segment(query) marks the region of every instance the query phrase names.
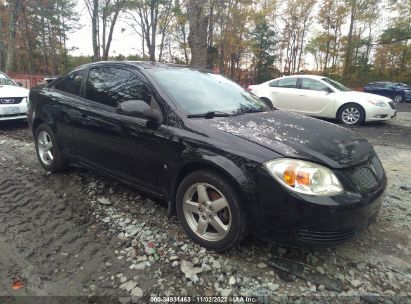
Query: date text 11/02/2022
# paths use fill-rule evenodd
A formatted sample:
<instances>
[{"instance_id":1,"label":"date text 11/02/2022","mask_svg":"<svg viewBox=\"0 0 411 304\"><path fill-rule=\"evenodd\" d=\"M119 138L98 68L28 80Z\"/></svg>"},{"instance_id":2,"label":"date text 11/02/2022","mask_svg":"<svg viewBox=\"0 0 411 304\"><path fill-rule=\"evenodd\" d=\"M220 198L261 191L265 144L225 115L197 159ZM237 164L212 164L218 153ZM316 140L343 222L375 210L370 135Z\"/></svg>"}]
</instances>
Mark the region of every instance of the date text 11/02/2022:
<instances>
[{"instance_id":1,"label":"date text 11/02/2022","mask_svg":"<svg viewBox=\"0 0 411 304\"><path fill-rule=\"evenodd\" d=\"M225 296L196 296L192 297L188 296L169 296L165 297L155 296L151 296L150 299L150 303L257 303L258 301L257 297L245 296L229 296L231 297Z\"/></svg>"}]
</instances>

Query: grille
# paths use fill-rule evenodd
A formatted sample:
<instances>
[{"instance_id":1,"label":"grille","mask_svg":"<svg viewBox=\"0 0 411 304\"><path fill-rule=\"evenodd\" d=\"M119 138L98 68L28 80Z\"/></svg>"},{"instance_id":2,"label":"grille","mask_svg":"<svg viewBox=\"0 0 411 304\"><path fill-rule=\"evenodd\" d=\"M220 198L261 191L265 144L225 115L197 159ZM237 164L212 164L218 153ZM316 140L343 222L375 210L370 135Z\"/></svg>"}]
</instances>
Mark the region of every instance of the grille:
<instances>
[{"instance_id":1,"label":"grille","mask_svg":"<svg viewBox=\"0 0 411 304\"><path fill-rule=\"evenodd\" d=\"M384 175L384 171L383 167L381 163L377 157L373 157L372 162L373 167L374 167L376 173L379 180L382 180Z\"/></svg>"},{"instance_id":2,"label":"grille","mask_svg":"<svg viewBox=\"0 0 411 304\"><path fill-rule=\"evenodd\" d=\"M390 101L389 104L392 109L396 109L395 104L394 102Z\"/></svg>"},{"instance_id":3,"label":"grille","mask_svg":"<svg viewBox=\"0 0 411 304\"><path fill-rule=\"evenodd\" d=\"M21 98L0 98L0 103L3 104L18 104L24 99L20 97Z\"/></svg>"},{"instance_id":4,"label":"grille","mask_svg":"<svg viewBox=\"0 0 411 304\"><path fill-rule=\"evenodd\" d=\"M296 232L297 239L302 242L321 244L327 245L336 244L342 242L351 238L356 235L357 229L348 228L350 229L345 229L334 231L315 231L303 229L298 229Z\"/></svg>"},{"instance_id":5,"label":"grille","mask_svg":"<svg viewBox=\"0 0 411 304\"><path fill-rule=\"evenodd\" d=\"M370 168L366 167L364 167L357 170L353 173L355 179L359 185L363 190L369 191L374 189L378 186L378 182L375 175L373 173Z\"/></svg>"}]
</instances>

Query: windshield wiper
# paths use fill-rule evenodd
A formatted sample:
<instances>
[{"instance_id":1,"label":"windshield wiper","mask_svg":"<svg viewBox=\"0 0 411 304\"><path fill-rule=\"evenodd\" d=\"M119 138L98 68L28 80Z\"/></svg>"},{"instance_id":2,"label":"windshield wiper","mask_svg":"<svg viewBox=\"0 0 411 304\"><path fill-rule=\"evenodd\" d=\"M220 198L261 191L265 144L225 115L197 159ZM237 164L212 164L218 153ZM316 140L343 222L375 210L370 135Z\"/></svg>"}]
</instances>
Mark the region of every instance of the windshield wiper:
<instances>
[{"instance_id":1,"label":"windshield wiper","mask_svg":"<svg viewBox=\"0 0 411 304\"><path fill-rule=\"evenodd\" d=\"M217 111L210 111L208 112L196 114L190 114L186 116L189 118L203 118L210 119L216 117L227 117L232 115L230 114L225 112Z\"/></svg>"}]
</instances>

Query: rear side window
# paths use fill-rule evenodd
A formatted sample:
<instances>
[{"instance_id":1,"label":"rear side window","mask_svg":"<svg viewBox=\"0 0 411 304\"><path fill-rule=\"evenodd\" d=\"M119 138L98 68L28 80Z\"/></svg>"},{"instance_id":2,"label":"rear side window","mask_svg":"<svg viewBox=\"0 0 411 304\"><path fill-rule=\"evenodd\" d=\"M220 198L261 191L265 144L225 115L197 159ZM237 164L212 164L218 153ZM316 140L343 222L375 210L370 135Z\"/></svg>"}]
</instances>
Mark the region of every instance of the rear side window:
<instances>
[{"instance_id":1,"label":"rear side window","mask_svg":"<svg viewBox=\"0 0 411 304\"><path fill-rule=\"evenodd\" d=\"M75 71L70 74L57 83L55 86L56 89L61 91L75 95L80 95L80 90L83 77L83 71Z\"/></svg>"},{"instance_id":2,"label":"rear side window","mask_svg":"<svg viewBox=\"0 0 411 304\"><path fill-rule=\"evenodd\" d=\"M326 85L316 80L307 78L302 78L301 81L301 89L311 90L320 91L328 91L329 89Z\"/></svg>"},{"instance_id":3,"label":"rear side window","mask_svg":"<svg viewBox=\"0 0 411 304\"><path fill-rule=\"evenodd\" d=\"M278 87L289 88L296 88L297 86L297 78L286 78L278 80L278 84L277 85Z\"/></svg>"},{"instance_id":4,"label":"rear side window","mask_svg":"<svg viewBox=\"0 0 411 304\"><path fill-rule=\"evenodd\" d=\"M102 67L100 68L94 68L90 70L86 84L85 98L108 106L115 107L120 103L127 100L143 100L149 104L150 104L150 95L148 91L143 78L128 70L114 67Z\"/></svg>"}]
</instances>

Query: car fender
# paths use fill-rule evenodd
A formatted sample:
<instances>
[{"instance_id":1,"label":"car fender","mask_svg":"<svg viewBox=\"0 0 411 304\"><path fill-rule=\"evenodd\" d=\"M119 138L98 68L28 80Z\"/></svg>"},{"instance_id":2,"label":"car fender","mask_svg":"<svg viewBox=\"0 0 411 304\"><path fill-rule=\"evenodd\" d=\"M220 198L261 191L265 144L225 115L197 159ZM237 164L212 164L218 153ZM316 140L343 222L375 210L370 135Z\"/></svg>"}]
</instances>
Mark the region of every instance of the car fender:
<instances>
[{"instance_id":1,"label":"car fender","mask_svg":"<svg viewBox=\"0 0 411 304\"><path fill-rule=\"evenodd\" d=\"M32 107L32 114L28 116L30 120L29 125L31 129L34 137L36 127L43 122L48 124L49 127L57 134L58 132L55 119L53 116L53 104L44 102L44 97L41 101L39 98L40 93L47 96L47 92L43 92L48 89L42 87L38 87L30 90L30 103ZM58 142L61 144L59 138L57 137Z\"/></svg>"},{"instance_id":2,"label":"car fender","mask_svg":"<svg viewBox=\"0 0 411 304\"><path fill-rule=\"evenodd\" d=\"M361 98L355 99L351 98L347 98L346 96L337 95L335 99L335 104L334 108L333 117L338 118L337 116L338 112L341 108L343 106L347 104L355 104L359 106L364 110L364 114L366 115L367 111L367 101L362 100Z\"/></svg>"},{"instance_id":3,"label":"car fender","mask_svg":"<svg viewBox=\"0 0 411 304\"><path fill-rule=\"evenodd\" d=\"M169 213L173 214L175 207L175 199L178 187L185 176L197 170L207 169L216 171L218 173L226 177L241 194L241 196L245 198L245 202L255 201L255 196L256 186L252 179L247 173L244 166L244 163L236 163L227 157L201 148L202 149L189 150L183 151L181 158L186 160L180 163L173 171L172 176L171 192L169 204ZM245 203L246 210L248 204Z\"/></svg>"},{"instance_id":4,"label":"car fender","mask_svg":"<svg viewBox=\"0 0 411 304\"><path fill-rule=\"evenodd\" d=\"M50 112L45 109L48 107L44 106L42 107L38 107L38 108L34 110L33 121L34 121L37 119L39 119L43 121L49 125L49 127L53 129L53 131L56 131L56 127L55 122Z\"/></svg>"}]
</instances>

